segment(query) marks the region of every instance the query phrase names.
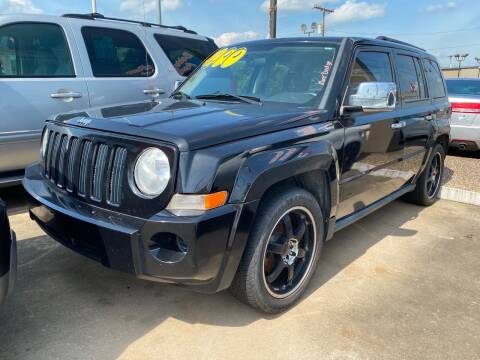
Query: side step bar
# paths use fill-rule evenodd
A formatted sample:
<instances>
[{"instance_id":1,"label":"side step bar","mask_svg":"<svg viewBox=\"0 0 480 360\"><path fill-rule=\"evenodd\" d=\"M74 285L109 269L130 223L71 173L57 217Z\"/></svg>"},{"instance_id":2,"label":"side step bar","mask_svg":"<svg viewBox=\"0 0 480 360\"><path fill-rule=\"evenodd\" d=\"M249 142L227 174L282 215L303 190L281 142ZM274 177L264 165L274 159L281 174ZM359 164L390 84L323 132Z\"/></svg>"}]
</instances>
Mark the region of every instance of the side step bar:
<instances>
[{"instance_id":1,"label":"side step bar","mask_svg":"<svg viewBox=\"0 0 480 360\"><path fill-rule=\"evenodd\" d=\"M373 212L377 210L405 194L414 190L416 185L410 184L403 187L395 192L360 210L350 215L344 217L336 221L335 226L334 232L338 231L359 220Z\"/></svg>"}]
</instances>

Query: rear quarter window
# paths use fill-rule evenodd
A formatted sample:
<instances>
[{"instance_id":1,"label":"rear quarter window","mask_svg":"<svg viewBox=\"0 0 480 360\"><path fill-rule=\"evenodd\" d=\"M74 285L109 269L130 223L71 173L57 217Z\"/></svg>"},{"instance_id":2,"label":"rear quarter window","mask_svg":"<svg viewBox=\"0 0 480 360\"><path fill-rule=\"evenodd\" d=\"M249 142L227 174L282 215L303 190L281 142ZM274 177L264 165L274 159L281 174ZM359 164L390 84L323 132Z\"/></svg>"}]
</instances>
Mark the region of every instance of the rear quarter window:
<instances>
[{"instance_id":1,"label":"rear quarter window","mask_svg":"<svg viewBox=\"0 0 480 360\"><path fill-rule=\"evenodd\" d=\"M439 67L437 63L433 61L428 59L424 59L423 61L429 92L431 98L437 98L446 97L446 92L444 86L443 78Z\"/></svg>"},{"instance_id":2,"label":"rear quarter window","mask_svg":"<svg viewBox=\"0 0 480 360\"><path fill-rule=\"evenodd\" d=\"M180 76L187 76L191 73L212 53L217 50L217 46L211 41L182 37L160 34L155 34L154 37L157 42L164 52Z\"/></svg>"}]
</instances>

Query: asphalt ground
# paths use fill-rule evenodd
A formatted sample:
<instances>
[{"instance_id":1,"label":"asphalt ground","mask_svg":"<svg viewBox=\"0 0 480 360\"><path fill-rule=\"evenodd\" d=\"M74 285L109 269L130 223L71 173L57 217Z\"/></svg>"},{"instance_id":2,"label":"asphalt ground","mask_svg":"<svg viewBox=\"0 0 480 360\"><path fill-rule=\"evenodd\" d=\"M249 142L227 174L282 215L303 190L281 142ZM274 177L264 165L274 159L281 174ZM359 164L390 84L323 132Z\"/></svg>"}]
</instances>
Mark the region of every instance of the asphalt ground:
<instances>
[{"instance_id":1,"label":"asphalt ground","mask_svg":"<svg viewBox=\"0 0 480 360\"><path fill-rule=\"evenodd\" d=\"M240 303L226 291L212 295L202 295L182 288L139 280L127 275L108 269L61 246L47 236L30 220L20 199L21 191L17 190L0 191L10 204L11 223L18 235L19 270L16 290L0 311L0 359L6 359L240 359L480 359L480 207L440 200L427 209L397 201L336 234L325 246L318 269L302 301L295 307L281 315L267 316Z\"/></svg>"}]
</instances>

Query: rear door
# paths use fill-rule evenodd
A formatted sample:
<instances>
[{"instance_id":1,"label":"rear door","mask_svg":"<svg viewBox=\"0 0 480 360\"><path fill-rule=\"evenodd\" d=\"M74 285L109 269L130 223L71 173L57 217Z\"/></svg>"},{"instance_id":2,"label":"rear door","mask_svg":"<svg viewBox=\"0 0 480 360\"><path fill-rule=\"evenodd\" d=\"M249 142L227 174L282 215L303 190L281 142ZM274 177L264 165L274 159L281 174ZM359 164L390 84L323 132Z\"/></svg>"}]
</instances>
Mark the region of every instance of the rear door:
<instances>
[{"instance_id":1,"label":"rear door","mask_svg":"<svg viewBox=\"0 0 480 360\"><path fill-rule=\"evenodd\" d=\"M166 96L166 90L156 85L155 80L161 76L161 71L152 58L144 43L144 29L140 26L128 26L128 30L121 24L112 23L107 26L100 21L92 21L86 22L76 19L70 19L74 31L85 68L90 96L91 106L107 106L120 103L142 101Z\"/></svg>"},{"instance_id":2,"label":"rear door","mask_svg":"<svg viewBox=\"0 0 480 360\"><path fill-rule=\"evenodd\" d=\"M436 108L429 98L421 59L414 53L402 50L396 50L394 60L396 67L398 79L398 99L402 107L402 112L400 122L403 126L400 130L404 145L404 158L402 167L404 182L410 181L420 170L427 151L429 140L432 136L434 132L434 120L436 112Z\"/></svg>"},{"instance_id":3,"label":"rear door","mask_svg":"<svg viewBox=\"0 0 480 360\"><path fill-rule=\"evenodd\" d=\"M451 106L447 96L446 85L443 78L442 73L438 64L433 58L424 58L422 62L424 67L425 74L427 81L429 97L433 106L433 114L428 120L433 128L443 127L449 125L451 114Z\"/></svg>"},{"instance_id":4,"label":"rear door","mask_svg":"<svg viewBox=\"0 0 480 360\"><path fill-rule=\"evenodd\" d=\"M89 105L87 88L81 64L78 60L78 51L73 40L72 33L66 20L60 17L57 22L17 22L1 25L0 31L0 173L19 171L38 159L40 137L44 122L50 115L85 108Z\"/></svg>"},{"instance_id":5,"label":"rear door","mask_svg":"<svg viewBox=\"0 0 480 360\"><path fill-rule=\"evenodd\" d=\"M404 151L401 130L396 127L400 120L401 109L398 104L394 111L374 112L357 112L347 115L340 119L345 129L345 139L340 186L340 201L337 213L337 219L349 215L366 207L399 189L403 184L401 159ZM390 50L373 47L357 51L349 79L348 90L345 97L344 105L348 105L349 95L354 94L360 83L365 82L396 82L394 70L392 63L392 54Z\"/></svg>"}]
</instances>

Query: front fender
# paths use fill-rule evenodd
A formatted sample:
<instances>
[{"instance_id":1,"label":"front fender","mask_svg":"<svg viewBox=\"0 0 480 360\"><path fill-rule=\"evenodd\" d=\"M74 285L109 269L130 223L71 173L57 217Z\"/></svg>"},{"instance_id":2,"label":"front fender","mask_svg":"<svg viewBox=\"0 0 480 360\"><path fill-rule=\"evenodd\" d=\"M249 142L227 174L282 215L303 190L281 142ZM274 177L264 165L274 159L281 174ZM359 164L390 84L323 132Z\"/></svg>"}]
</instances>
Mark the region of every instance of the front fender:
<instances>
[{"instance_id":1,"label":"front fender","mask_svg":"<svg viewBox=\"0 0 480 360\"><path fill-rule=\"evenodd\" d=\"M281 149L268 149L252 154L243 162L242 166L239 170L230 198L230 202L237 203L249 202L261 199L266 191L273 185L290 178L307 173L320 170L327 174L330 187L330 203L332 208L330 212L330 216L334 216L336 207L338 200L339 189L338 185L339 177L339 161L336 148L333 142L328 139L320 139L320 140L292 145Z\"/></svg>"}]
</instances>

